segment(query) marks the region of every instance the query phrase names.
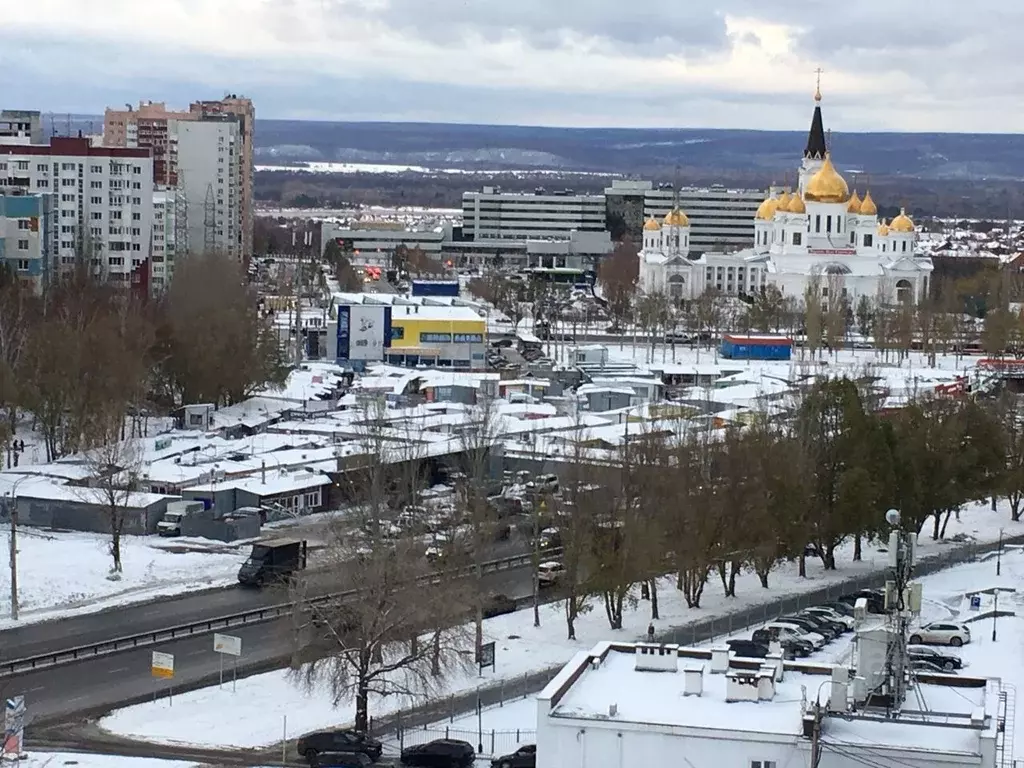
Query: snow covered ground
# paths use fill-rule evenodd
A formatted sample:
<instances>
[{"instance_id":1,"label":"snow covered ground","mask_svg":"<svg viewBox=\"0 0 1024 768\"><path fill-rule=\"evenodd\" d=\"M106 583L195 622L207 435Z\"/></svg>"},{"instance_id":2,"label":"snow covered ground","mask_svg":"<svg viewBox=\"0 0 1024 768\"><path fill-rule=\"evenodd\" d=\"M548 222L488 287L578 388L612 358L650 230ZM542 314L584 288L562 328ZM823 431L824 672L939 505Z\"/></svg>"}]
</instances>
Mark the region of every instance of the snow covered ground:
<instances>
[{"instance_id":1,"label":"snow covered ground","mask_svg":"<svg viewBox=\"0 0 1024 768\"><path fill-rule=\"evenodd\" d=\"M22 527L18 533L18 575L20 615L18 625L98 611L103 609L201 589L219 587L236 583L238 569L249 548L233 548L218 542L191 545L181 540L171 541L154 537L124 536L121 543L123 572L119 580L110 580L109 536L82 532L52 532ZM10 579L8 568L0 568L0 629L12 626L9 601ZM0 528L0 547L7 553L10 534L6 528Z\"/></svg>"},{"instance_id":2,"label":"snow covered ground","mask_svg":"<svg viewBox=\"0 0 1024 768\"><path fill-rule=\"evenodd\" d=\"M66 766L77 768L189 768L196 763L152 758L128 757L84 753L32 752L26 759L11 764L23 768L62 768Z\"/></svg>"},{"instance_id":3,"label":"snow covered ground","mask_svg":"<svg viewBox=\"0 0 1024 768\"><path fill-rule=\"evenodd\" d=\"M164 743L182 743L181 734L187 733L189 744L209 746L261 747L276 742L284 730L290 739L312 730L351 722L355 710L349 700L334 708L326 690L305 691L290 680L288 671L277 671L240 680L236 691L213 687L175 696L173 709L166 699L118 710L102 720L101 726L114 733ZM577 651L588 650L603 639L631 640L644 638L650 618L648 602L640 601L625 613L623 630L610 631L603 607L595 602L591 611L578 618L575 641L567 640L563 605L559 603L541 607L541 628L533 628L530 610L486 620L485 638L496 642L496 667L479 675L472 671L451 676L437 698L471 692L478 687L507 683L510 689L527 674L567 662ZM817 561L808 561L808 578L800 579L793 564L784 564L771 574L769 591L762 590L753 572L739 577L736 598L725 598L717 577L710 580L700 609L687 609L671 578L664 579L659 587L661 619L655 624L659 630L717 617L779 597L807 592L883 566L887 557L874 546L865 546L863 563L851 563L849 546L840 553L840 570L824 572ZM1008 510L992 511L980 504L962 513L962 522L950 521L948 536L962 533L979 541L995 541L1002 526L1010 537L1018 530L1010 527ZM371 702L371 713L377 717L424 702L391 697ZM920 538L919 558L943 552L956 545ZM722 629L727 633L740 631L723 618ZM233 712L228 723L217 713Z\"/></svg>"}]
</instances>

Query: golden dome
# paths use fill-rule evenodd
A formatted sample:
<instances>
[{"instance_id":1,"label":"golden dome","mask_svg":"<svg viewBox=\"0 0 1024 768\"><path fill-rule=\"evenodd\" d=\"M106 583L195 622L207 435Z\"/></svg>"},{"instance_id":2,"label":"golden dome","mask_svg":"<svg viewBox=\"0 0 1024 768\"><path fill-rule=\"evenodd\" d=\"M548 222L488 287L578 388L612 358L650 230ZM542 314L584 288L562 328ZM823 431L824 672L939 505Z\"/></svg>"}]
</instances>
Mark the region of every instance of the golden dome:
<instances>
[{"instance_id":1,"label":"golden dome","mask_svg":"<svg viewBox=\"0 0 1024 768\"><path fill-rule=\"evenodd\" d=\"M877 215L877 207L870 194L869 190L865 195L865 196L860 206L860 213L863 215L870 215L872 216Z\"/></svg>"},{"instance_id":2,"label":"golden dome","mask_svg":"<svg viewBox=\"0 0 1024 768\"><path fill-rule=\"evenodd\" d=\"M892 220L889 225L890 231L901 233L911 233L915 231L915 226L911 218L906 215L905 209L901 208L900 214Z\"/></svg>"},{"instance_id":3,"label":"golden dome","mask_svg":"<svg viewBox=\"0 0 1024 768\"><path fill-rule=\"evenodd\" d=\"M645 221L643 229L646 231L658 231L661 227L657 220L652 216Z\"/></svg>"},{"instance_id":4,"label":"golden dome","mask_svg":"<svg viewBox=\"0 0 1024 768\"><path fill-rule=\"evenodd\" d=\"M802 214L806 213L806 208L803 199L799 193L795 193L791 198L786 210L790 213L798 214Z\"/></svg>"},{"instance_id":5,"label":"golden dome","mask_svg":"<svg viewBox=\"0 0 1024 768\"><path fill-rule=\"evenodd\" d=\"M886 223L884 218L880 224L879 224L877 232L878 235L883 237L889 235L889 228Z\"/></svg>"},{"instance_id":6,"label":"golden dome","mask_svg":"<svg viewBox=\"0 0 1024 768\"><path fill-rule=\"evenodd\" d=\"M760 205L755 215L755 218L767 221L772 219L779 206L779 200L768 196Z\"/></svg>"},{"instance_id":7,"label":"golden dome","mask_svg":"<svg viewBox=\"0 0 1024 768\"><path fill-rule=\"evenodd\" d=\"M847 205L847 212L851 214L862 214L862 203L855 189Z\"/></svg>"},{"instance_id":8,"label":"golden dome","mask_svg":"<svg viewBox=\"0 0 1024 768\"><path fill-rule=\"evenodd\" d=\"M786 212L793 197L788 192L784 192L778 199L776 209L777 212Z\"/></svg>"},{"instance_id":9,"label":"golden dome","mask_svg":"<svg viewBox=\"0 0 1024 768\"><path fill-rule=\"evenodd\" d=\"M689 227L689 221L687 216L680 208L676 207L665 216L663 222L665 226Z\"/></svg>"},{"instance_id":10,"label":"golden dome","mask_svg":"<svg viewBox=\"0 0 1024 768\"><path fill-rule=\"evenodd\" d=\"M824 203L846 203L850 197L848 185L841 175L837 172L832 163L830 153L826 153L823 166L808 180L804 197L809 201Z\"/></svg>"}]
</instances>

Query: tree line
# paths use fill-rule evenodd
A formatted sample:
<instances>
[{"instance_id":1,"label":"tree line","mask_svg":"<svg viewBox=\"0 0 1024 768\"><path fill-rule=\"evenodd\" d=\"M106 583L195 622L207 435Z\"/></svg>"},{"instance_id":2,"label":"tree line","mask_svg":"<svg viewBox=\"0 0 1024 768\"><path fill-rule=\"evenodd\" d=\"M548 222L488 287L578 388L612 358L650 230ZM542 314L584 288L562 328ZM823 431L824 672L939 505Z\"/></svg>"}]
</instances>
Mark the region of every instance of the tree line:
<instances>
[{"instance_id":1,"label":"tree line","mask_svg":"<svg viewBox=\"0 0 1024 768\"><path fill-rule=\"evenodd\" d=\"M240 263L214 254L191 256L177 263L175 277L165 294L152 298L138 296L128 284L102 281L81 270L53 279L39 295L8 270L0 270L0 443L8 446L17 434L20 414L30 414L45 446L47 461L126 437L126 431L141 434L143 414L166 414L188 403L230 404L245 398L260 386L283 382L285 374L279 341L270 320L261 309Z\"/></svg>"}]
</instances>

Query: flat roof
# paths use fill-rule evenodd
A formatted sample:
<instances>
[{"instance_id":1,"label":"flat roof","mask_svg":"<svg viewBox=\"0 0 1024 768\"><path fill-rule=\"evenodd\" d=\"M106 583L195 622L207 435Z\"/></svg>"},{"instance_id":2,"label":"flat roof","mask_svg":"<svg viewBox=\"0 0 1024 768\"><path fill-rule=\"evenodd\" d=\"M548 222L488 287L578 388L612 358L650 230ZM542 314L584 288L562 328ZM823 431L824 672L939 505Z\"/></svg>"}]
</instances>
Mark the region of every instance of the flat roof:
<instances>
[{"instance_id":1,"label":"flat roof","mask_svg":"<svg viewBox=\"0 0 1024 768\"><path fill-rule=\"evenodd\" d=\"M552 707L550 719L568 718L607 723L626 722L659 726L756 733L772 737L802 738L804 707L820 690L823 702L829 693L830 674L808 674L787 668L783 680L776 683L774 698L768 702L726 702L726 674L710 674L710 661L679 657L677 673L637 671L634 651L601 643L589 656L576 659L571 666L582 671ZM886 746L899 749L935 752L977 754L980 748L980 729L948 727L945 718L935 717L934 724L908 721L914 718L907 712L907 722L880 722L828 714L822 725L822 742L840 751L851 747ZM968 716L986 703L986 688L955 687L919 683L908 699L906 710L913 710L921 700L931 712ZM704 667L702 695L684 696L685 669ZM603 660L596 668L587 661L603 654ZM612 704L617 709L614 716L609 714ZM548 687L551 691L561 676Z\"/></svg>"}]
</instances>

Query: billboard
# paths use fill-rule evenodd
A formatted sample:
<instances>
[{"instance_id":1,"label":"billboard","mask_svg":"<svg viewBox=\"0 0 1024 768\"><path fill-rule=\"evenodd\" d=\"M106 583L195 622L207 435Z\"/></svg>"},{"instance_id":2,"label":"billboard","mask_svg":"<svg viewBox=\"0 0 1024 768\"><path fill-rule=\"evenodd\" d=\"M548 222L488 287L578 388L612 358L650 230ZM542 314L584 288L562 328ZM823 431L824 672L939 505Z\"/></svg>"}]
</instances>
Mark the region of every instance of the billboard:
<instances>
[{"instance_id":1,"label":"billboard","mask_svg":"<svg viewBox=\"0 0 1024 768\"><path fill-rule=\"evenodd\" d=\"M390 347L391 337L391 307L378 305L352 305L338 307L337 341L337 360L378 361L383 359L385 348Z\"/></svg>"}]
</instances>

